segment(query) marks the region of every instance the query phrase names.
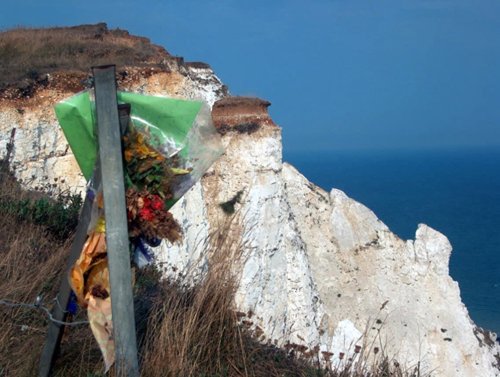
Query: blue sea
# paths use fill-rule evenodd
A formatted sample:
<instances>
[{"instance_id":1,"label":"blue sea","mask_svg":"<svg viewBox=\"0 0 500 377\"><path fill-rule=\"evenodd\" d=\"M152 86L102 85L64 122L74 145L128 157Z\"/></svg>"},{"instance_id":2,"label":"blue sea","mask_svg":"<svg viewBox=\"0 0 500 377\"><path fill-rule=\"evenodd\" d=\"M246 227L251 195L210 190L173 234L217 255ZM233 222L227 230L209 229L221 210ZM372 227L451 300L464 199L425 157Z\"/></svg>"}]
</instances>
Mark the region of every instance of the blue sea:
<instances>
[{"instance_id":1,"label":"blue sea","mask_svg":"<svg viewBox=\"0 0 500 377\"><path fill-rule=\"evenodd\" d=\"M459 283L462 299L469 311L470 315L477 325L500 334L500 149L461 149L410 151L375 151L284 153L284 160L292 164L311 181L328 191L333 187L343 190L346 194L370 208L391 230L403 239L414 239L417 224L424 223L446 235L453 247L450 263L450 275Z\"/></svg>"}]
</instances>

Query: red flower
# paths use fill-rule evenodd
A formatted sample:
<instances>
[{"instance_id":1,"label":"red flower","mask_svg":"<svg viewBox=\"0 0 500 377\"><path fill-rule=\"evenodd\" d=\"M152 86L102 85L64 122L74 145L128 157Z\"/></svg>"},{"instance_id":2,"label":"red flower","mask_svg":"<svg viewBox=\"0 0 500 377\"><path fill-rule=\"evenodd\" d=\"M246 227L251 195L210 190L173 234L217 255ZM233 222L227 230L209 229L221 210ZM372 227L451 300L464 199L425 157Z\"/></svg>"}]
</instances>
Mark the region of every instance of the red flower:
<instances>
[{"instance_id":1,"label":"red flower","mask_svg":"<svg viewBox=\"0 0 500 377\"><path fill-rule=\"evenodd\" d=\"M159 196L155 195L154 194L153 199L151 202L151 208L155 210L160 210L164 207L164 203Z\"/></svg>"},{"instance_id":2,"label":"red flower","mask_svg":"<svg viewBox=\"0 0 500 377\"><path fill-rule=\"evenodd\" d=\"M154 215L151 209L144 207L139 211L139 215L141 219L148 221L150 221L154 219Z\"/></svg>"},{"instance_id":3,"label":"red flower","mask_svg":"<svg viewBox=\"0 0 500 377\"><path fill-rule=\"evenodd\" d=\"M143 208L149 208L151 203L151 202L149 198L145 196L146 197L142 197L143 203Z\"/></svg>"}]
</instances>

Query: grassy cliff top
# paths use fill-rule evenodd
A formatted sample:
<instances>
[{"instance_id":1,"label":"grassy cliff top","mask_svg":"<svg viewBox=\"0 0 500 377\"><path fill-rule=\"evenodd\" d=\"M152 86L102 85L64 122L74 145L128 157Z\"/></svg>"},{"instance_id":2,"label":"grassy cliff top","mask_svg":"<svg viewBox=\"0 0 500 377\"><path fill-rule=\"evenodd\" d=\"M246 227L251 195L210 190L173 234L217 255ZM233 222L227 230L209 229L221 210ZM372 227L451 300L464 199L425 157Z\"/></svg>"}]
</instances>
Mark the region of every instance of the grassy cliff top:
<instances>
[{"instance_id":1,"label":"grassy cliff top","mask_svg":"<svg viewBox=\"0 0 500 377\"><path fill-rule=\"evenodd\" d=\"M171 57L165 49L151 43L149 39L131 35L127 31L118 29L110 30L104 22L94 25L83 25L72 27L60 27L39 29L29 28L18 28L0 32L0 90L14 86L22 86L31 81L43 80L47 73L59 71L88 72L89 67L104 64L114 64L118 66L161 66Z\"/></svg>"}]
</instances>

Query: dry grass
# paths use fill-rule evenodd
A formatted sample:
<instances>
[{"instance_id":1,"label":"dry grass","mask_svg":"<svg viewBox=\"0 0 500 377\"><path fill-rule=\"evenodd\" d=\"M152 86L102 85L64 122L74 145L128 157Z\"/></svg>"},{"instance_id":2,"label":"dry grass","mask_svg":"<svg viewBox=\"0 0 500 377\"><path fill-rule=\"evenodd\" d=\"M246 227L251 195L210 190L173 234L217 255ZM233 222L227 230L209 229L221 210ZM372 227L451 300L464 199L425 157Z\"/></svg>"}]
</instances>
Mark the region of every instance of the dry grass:
<instances>
[{"instance_id":1,"label":"dry grass","mask_svg":"<svg viewBox=\"0 0 500 377\"><path fill-rule=\"evenodd\" d=\"M400 377L421 376L417 369L405 370L392 360L383 355L383 350L375 357L361 353L356 358L362 362L349 362L341 368L321 368L319 362L321 355L297 346L281 349L269 344L262 344L256 340L260 334L241 323L242 316L233 306L236 283L231 267L242 249L223 236L229 232L222 231L213 236L214 251L210 253L210 264L207 274L194 286L183 281L159 280L160 273L152 268L139 271L136 276L135 305L142 377L166 376L229 376L276 377L280 376L303 377ZM0 231L3 235L0 251L0 299L31 303L38 296L44 297L44 305L51 306L62 276L71 240L62 241L49 235L46 228L10 215L0 215ZM0 304L0 376L36 376L38 361L45 337L47 318L41 311L25 308L12 308ZM53 372L54 376L66 376L101 377L103 365L99 350L88 326L66 328ZM10 175L0 169L0 198L6 195L29 196L34 194L24 192ZM85 318L82 312L79 319Z\"/></svg>"},{"instance_id":2,"label":"dry grass","mask_svg":"<svg viewBox=\"0 0 500 377\"><path fill-rule=\"evenodd\" d=\"M268 344L262 344L257 341L256 334L241 323L242 313L237 312L234 307L234 296L237 289L235 271L230 268L240 256L241 248L226 237L227 226L212 236L212 248L209 252L209 268L204 277L193 286L188 281L163 281L156 285L157 290L151 302L141 346L142 376L148 377L191 376L297 376L326 376L322 371L313 367L306 361L294 357L284 350Z\"/></svg>"},{"instance_id":3,"label":"dry grass","mask_svg":"<svg viewBox=\"0 0 500 377\"><path fill-rule=\"evenodd\" d=\"M43 29L18 28L0 32L0 89L9 85L29 86L30 82L43 80L44 75L56 71L80 71L87 72L91 66L106 64L115 64L119 66L146 66L153 65L157 66L169 55L163 48L151 44L148 39L129 35L125 30L109 30L105 24L97 24L72 27L49 28Z\"/></svg>"},{"instance_id":4,"label":"dry grass","mask_svg":"<svg viewBox=\"0 0 500 377\"><path fill-rule=\"evenodd\" d=\"M70 240L64 241L53 236L45 226L37 225L10 214L0 213L0 231L2 235L2 246L0 250L0 299L33 304L38 296L43 298L42 305L52 308L66 260ZM36 370L48 323L46 315L40 310L29 308L0 305L0 376L33 376ZM71 343L75 360L66 350L60 355L68 362L70 358L72 365L78 364L81 352L92 352L88 344L93 341L88 330L83 328L74 328L63 338L63 350L66 344ZM23 191L9 173L0 165L0 199L15 197L20 200L38 198L40 194ZM99 362L101 356L94 351L93 362Z\"/></svg>"},{"instance_id":5,"label":"dry grass","mask_svg":"<svg viewBox=\"0 0 500 377\"><path fill-rule=\"evenodd\" d=\"M12 222L6 222L3 215L0 219L0 229L11 229L10 233L4 234L2 238L2 249L0 263L0 298L21 302L33 303L38 295L42 295L49 298L55 297L50 288L59 275L60 267L60 261L64 255L64 248L59 245L55 247L44 235L38 227L26 224L22 227L23 233L12 232ZM27 308L11 308L3 306L0 310L0 375L25 376L30 376L33 365L37 362L38 354L36 350L43 340L47 322L42 314Z\"/></svg>"},{"instance_id":6,"label":"dry grass","mask_svg":"<svg viewBox=\"0 0 500 377\"><path fill-rule=\"evenodd\" d=\"M237 287L237 272L232 268L242 256L240 245L235 245L228 237L232 216L226 225L211 238L212 247L209 251L210 266L204 278L192 287L187 281L157 281L154 270L143 272L138 281L142 291L136 302L136 311L142 311L147 320L140 325L142 376L147 377L193 376L306 377L424 377L417 366L405 367L385 354L383 344L378 337L362 347L353 347L352 353L346 356L341 366L325 363L325 357L318 348L311 350L301 345L291 344L281 349L269 343L263 344L256 339L262 339L262 329L250 325L252 314L238 312L234 306L234 298Z\"/></svg>"},{"instance_id":7,"label":"dry grass","mask_svg":"<svg viewBox=\"0 0 500 377\"><path fill-rule=\"evenodd\" d=\"M235 248L225 247L223 238L217 246L218 253L211 253L210 266L207 274L194 286L182 281L166 282L160 285L157 298L151 308L143 344L142 364L149 366L143 369L143 376L171 376L228 375L231 368L234 376L244 374L246 369L245 351L242 347L242 336L233 307L234 293L236 289L235 282L228 267L235 256Z\"/></svg>"}]
</instances>

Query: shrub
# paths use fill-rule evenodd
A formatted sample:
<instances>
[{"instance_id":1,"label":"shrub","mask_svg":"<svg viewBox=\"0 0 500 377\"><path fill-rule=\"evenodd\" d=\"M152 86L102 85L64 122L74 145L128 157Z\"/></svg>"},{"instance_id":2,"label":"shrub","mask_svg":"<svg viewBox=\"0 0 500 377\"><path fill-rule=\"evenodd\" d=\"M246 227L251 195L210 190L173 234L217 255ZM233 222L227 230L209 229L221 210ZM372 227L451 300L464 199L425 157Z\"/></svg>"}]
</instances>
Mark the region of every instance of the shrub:
<instances>
[{"instance_id":1,"label":"shrub","mask_svg":"<svg viewBox=\"0 0 500 377\"><path fill-rule=\"evenodd\" d=\"M21 222L27 222L44 227L49 234L57 238L62 240L66 239L77 226L79 213L82 204L82 200L80 195L68 193L58 193L54 199L47 196L42 196L38 193L18 195L13 191L17 184L12 176L7 172L4 171L0 173L2 180L0 191L0 216L12 216Z\"/></svg>"}]
</instances>

